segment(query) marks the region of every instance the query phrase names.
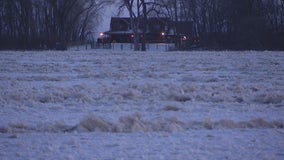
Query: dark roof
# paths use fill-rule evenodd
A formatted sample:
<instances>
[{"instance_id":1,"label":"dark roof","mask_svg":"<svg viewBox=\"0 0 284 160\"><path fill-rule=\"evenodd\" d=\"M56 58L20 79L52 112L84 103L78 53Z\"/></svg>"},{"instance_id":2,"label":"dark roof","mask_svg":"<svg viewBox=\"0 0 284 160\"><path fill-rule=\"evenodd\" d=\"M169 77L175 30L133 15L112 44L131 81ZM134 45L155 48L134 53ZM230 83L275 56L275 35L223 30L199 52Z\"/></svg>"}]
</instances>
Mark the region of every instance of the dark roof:
<instances>
[{"instance_id":1,"label":"dark roof","mask_svg":"<svg viewBox=\"0 0 284 160\"><path fill-rule=\"evenodd\" d=\"M112 17L111 19L110 30L113 31L125 31L129 30L130 26L131 26L130 23L130 18L113 17Z\"/></svg>"}]
</instances>

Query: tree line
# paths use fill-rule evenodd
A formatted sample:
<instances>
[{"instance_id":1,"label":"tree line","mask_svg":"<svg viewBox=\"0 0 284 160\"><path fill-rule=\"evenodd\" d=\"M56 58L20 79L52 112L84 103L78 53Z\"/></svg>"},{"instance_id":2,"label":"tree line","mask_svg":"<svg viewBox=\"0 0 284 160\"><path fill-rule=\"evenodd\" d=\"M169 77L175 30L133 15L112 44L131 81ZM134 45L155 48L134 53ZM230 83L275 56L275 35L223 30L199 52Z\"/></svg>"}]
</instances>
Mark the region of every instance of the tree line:
<instances>
[{"instance_id":1,"label":"tree line","mask_svg":"<svg viewBox=\"0 0 284 160\"><path fill-rule=\"evenodd\" d=\"M204 45L210 48L221 49L283 49L284 35L284 0L211 0L179 0L180 9L179 14L181 20L193 20L196 34L200 37Z\"/></svg>"},{"instance_id":2,"label":"tree line","mask_svg":"<svg viewBox=\"0 0 284 160\"><path fill-rule=\"evenodd\" d=\"M104 0L0 0L0 49L51 49L55 47L56 43L59 43L63 46L74 42L85 41L92 32L97 22L100 10L110 1Z\"/></svg>"},{"instance_id":3,"label":"tree line","mask_svg":"<svg viewBox=\"0 0 284 160\"><path fill-rule=\"evenodd\" d=\"M200 37L201 46L210 49L235 49L233 50L249 49L264 50L262 49L280 50L284 50L284 0L146 0L121 0L121 7L126 7L132 17L147 17L152 16L165 17L169 17L174 21L192 21L193 25L193 30L192 37ZM133 11L137 9L137 13Z\"/></svg>"},{"instance_id":4,"label":"tree line","mask_svg":"<svg viewBox=\"0 0 284 160\"><path fill-rule=\"evenodd\" d=\"M129 11L129 17L142 19L141 24L147 23L147 17L169 17L174 21L192 21L193 31L192 36L199 37L202 47L210 49L255 49L260 50L264 49L279 50L284 50L284 0L120 0L120 9L125 8ZM0 0L0 49L50 49L55 47L57 42L64 45L71 44L75 42L82 42L90 39L95 26L99 24L99 18L100 12L104 6L117 1L109 0ZM132 28L135 30L140 24L134 24L138 21L133 21ZM145 33L146 27L143 31Z\"/></svg>"}]
</instances>

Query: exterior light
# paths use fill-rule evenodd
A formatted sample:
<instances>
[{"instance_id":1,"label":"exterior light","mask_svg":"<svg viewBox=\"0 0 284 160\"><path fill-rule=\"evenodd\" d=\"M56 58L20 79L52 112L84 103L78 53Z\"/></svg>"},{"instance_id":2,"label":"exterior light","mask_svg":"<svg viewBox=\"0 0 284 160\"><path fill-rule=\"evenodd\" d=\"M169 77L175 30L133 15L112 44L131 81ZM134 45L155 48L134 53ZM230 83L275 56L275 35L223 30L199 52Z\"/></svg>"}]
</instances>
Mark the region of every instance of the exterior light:
<instances>
[{"instance_id":1,"label":"exterior light","mask_svg":"<svg viewBox=\"0 0 284 160\"><path fill-rule=\"evenodd\" d=\"M183 40L185 40L183 41L187 40L187 37L185 36L183 36L182 39Z\"/></svg>"},{"instance_id":2,"label":"exterior light","mask_svg":"<svg viewBox=\"0 0 284 160\"><path fill-rule=\"evenodd\" d=\"M161 36L165 36L165 32L163 32L162 31Z\"/></svg>"},{"instance_id":3,"label":"exterior light","mask_svg":"<svg viewBox=\"0 0 284 160\"><path fill-rule=\"evenodd\" d=\"M104 37L104 33L100 33L101 38L103 35Z\"/></svg>"}]
</instances>

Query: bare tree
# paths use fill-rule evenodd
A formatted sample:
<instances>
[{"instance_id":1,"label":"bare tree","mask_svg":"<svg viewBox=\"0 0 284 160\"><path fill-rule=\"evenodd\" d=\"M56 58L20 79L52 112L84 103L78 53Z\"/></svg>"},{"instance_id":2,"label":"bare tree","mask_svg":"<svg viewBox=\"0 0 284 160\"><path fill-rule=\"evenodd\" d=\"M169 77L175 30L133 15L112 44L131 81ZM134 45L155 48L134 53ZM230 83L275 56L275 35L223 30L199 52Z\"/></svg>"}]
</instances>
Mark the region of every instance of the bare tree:
<instances>
[{"instance_id":1,"label":"bare tree","mask_svg":"<svg viewBox=\"0 0 284 160\"><path fill-rule=\"evenodd\" d=\"M56 42L61 42L65 44L76 41L84 41L87 35L93 28L96 25L94 19L96 19L105 5L112 2L112 0L0 0L0 48L30 49L44 48L42 47L45 46L49 48L53 48Z\"/></svg>"},{"instance_id":2,"label":"bare tree","mask_svg":"<svg viewBox=\"0 0 284 160\"><path fill-rule=\"evenodd\" d=\"M139 44L140 40L141 42L141 49L142 51L146 51L146 36L148 20L148 15L155 14L153 13L158 13L160 8L158 8L159 4L154 0L147 0L149 1L141 0L122 0L121 2L120 9L126 8L127 9L130 16L131 26L132 31L134 36L134 50L136 50L136 51L140 49ZM140 34L142 30L142 35L140 35Z\"/></svg>"},{"instance_id":3,"label":"bare tree","mask_svg":"<svg viewBox=\"0 0 284 160\"><path fill-rule=\"evenodd\" d=\"M120 8L121 9L123 9L124 6L128 11L130 18L131 27L133 34L133 36L134 50L137 51L139 50L139 18L138 18L140 15L139 6L140 8L140 1L138 0L122 0L122 2ZM137 8L137 10L139 12L135 12L135 4Z\"/></svg>"}]
</instances>

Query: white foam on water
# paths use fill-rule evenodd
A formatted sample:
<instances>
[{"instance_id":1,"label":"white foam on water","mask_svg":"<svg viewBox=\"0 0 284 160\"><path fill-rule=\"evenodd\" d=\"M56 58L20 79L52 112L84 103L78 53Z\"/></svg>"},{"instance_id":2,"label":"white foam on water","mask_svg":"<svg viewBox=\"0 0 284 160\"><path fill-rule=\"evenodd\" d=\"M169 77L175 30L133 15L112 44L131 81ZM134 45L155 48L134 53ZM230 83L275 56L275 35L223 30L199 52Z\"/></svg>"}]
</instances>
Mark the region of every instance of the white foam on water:
<instances>
[{"instance_id":1,"label":"white foam on water","mask_svg":"<svg viewBox=\"0 0 284 160\"><path fill-rule=\"evenodd\" d=\"M0 51L0 159L123 159L128 160L157 159L207 159L283 159L283 143L284 102L283 98L284 88L284 52L230 51L152 52L124 52L104 50L91 50L89 51L68 51L64 52L48 51L28 51L24 52L6 51Z\"/></svg>"},{"instance_id":2,"label":"white foam on water","mask_svg":"<svg viewBox=\"0 0 284 160\"><path fill-rule=\"evenodd\" d=\"M110 122L93 113L83 118L78 124L73 126L67 125L63 123L58 122L53 124L40 124L33 126L24 124L19 122L17 123L10 123L6 125L0 127L0 133L12 133L35 132L49 132L53 133L68 132L103 132L124 133L147 132L181 132L187 130L194 130L207 129L211 130L216 129L255 129L260 128L264 129L277 128L281 129L284 128L284 121L268 121L262 118L254 119L246 121L241 121L237 122L232 120L226 119L215 121L208 119L201 121L196 121L184 122L175 117L169 118L158 118L150 120L143 119L142 115L138 113L121 117L115 122Z\"/></svg>"}]
</instances>

